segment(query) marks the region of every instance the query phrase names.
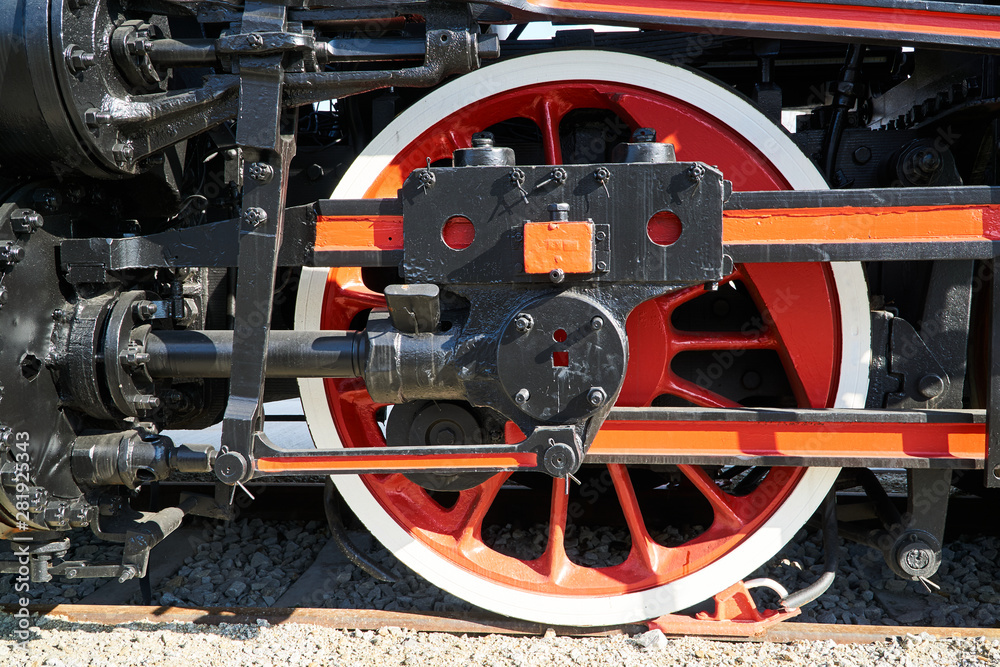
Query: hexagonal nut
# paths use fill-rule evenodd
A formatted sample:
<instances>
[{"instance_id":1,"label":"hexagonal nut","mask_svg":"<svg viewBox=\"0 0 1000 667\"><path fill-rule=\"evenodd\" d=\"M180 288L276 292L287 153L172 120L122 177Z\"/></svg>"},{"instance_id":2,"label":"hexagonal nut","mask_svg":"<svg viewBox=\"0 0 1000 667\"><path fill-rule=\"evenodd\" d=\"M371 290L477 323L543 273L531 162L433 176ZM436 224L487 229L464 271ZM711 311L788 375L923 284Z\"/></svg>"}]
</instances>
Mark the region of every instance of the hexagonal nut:
<instances>
[{"instance_id":1,"label":"hexagonal nut","mask_svg":"<svg viewBox=\"0 0 1000 667\"><path fill-rule=\"evenodd\" d=\"M595 408L600 407L607 399L607 395L602 387L591 387L587 394L588 403Z\"/></svg>"},{"instance_id":2,"label":"hexagonal nut","mask_svg":"<svg viewBox=\"0 0 1000 667\"><path fill-rule=\"evenodd\" d=\"M273 179L274 173L273 168L268 164L260 162L254 162L249 165L248 170L248 174L252 179L261 183L266 183Z\"/></svg>"},{"instance_id":3,"label":"hexagonal nut","mask_svg":"<svg viewBox=\"0 0 1000 667\"><path fill-rule=\"evenodd\" d=\"M25 250L21 247L9 243L0 248L0 262L9 265L15 264L21 261L24 258Z\"/></svg>"},{"instance_id":4,"label":"hexagonal nut","mask_svg":"<svg viewBox=\"0 0 1000 667\"><path fill-rule=\"evenodd\" d=\"M135 317L142 321L147 321L153 318L158 311L158 307L156 303L146 300L139 300L133 304L133 313Z\"/></svg>"},{"instance_id":5,"label":"hexagonal nut","mask_svg":"<svg viewBox=\"0 0 1000 667\"><path fill-rule=\"evenodd\" d=\"M267 212L263 209L259 207L249 207L243 211L242 220L246 225L256 227L265 223L268 218Z\"/></svg>"},{"instance_id":6,"label":"hexagonal nut","mask_svg":"<svg viewBox=\"0 0 1000 667\"><path fill-rule=\"evenodd\" d=\"M119 164L128 164L132 162L134 158L134 148L130 141L123 143L116 143L112 149L112 155L114 160Z\"/></svg>"},{"instance_id":7,"label":"hexagonal nut","mask_svg":"<svg viewBox=\"0 0 1000 667\"><path fill-rule=\"evenodd\" d=\"M32 233L42 225L43 219L38 213L31 209L18 209L11 214L10 219L11 227L15 233Z\"/></svg>"}]
</instances>

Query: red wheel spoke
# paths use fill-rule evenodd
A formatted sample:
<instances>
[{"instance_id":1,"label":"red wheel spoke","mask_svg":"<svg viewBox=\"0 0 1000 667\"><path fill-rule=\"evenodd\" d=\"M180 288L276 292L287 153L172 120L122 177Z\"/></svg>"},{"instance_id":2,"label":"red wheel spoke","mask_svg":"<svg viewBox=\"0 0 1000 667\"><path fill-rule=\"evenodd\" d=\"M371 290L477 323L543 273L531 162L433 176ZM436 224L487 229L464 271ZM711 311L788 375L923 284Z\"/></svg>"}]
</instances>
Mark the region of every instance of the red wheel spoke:
<instances>
[{"instance_id":1,"label":"red wheel spoke","mask_svg":"<svg viewBox=\"0 0 1000 667\"><path fill-rule=\"evenodd\" d=\"M667 317L679 306L705 294L704 286L700 285L684 288L666 294L656 299L656 303L663 309Z\"/></svg>"},{"instance_id":2,"label":"red wheel spoke","mask_svg":"<svg viewBox=\"0 0 1000 667\"><path fill-rule=\"evenodd\" d=\"M837 361L833 350L837 347L831 337L836 330L834 318L838 306L830 300L829 277L825 271L806 271L791 267L799 276L791 285L785 278L786 274L772 265L761 264L745 266L749 279L747 285L764 318L780 341L778 349L799 406L819 408L826 406L830 399L830 388ZM766 303L762 294L772 295Z\"/></svg>"},{"instance_id":3,"label":"red wheel spoke","mask_svg":"<svg viewBox=\"0 0 1000 667\"><path fill-rule=\"evenodd\" d=\"M717 350L747 350L776 349L779 344L777 340L769 331L757 332L682 332L674 330L669 343L676 353L686 351Z\"/></svg>"},{"instance_id":4,"label":"red wheel spoke","mask_svg":"<svg viewBox=\"0 0 1000 667\"><path fill-rule=\"evenodd\" d=\"M503 472L495 475L479 486L461 492L461 498L456 505L460 505L468 497L469 507L460 539L460 547L464 550L481 543L481 535L482 523L502 486L510 476L511 472Z\"/></svg>"},{"instance_id":5,"label":"red wheel spoke","mask_svg":"<svg viewBox=\"0 0 1000 667\"><path fill-rule=\"evenodd\" d=\"M536 121L542 134L546 163L552 165L562 164L561 143L559 133L559 127L562 115L558 110L556 105L551 99L547 99L542 102Z\"/></svg>"},{"instance_id":6,"label":"red wheel spoke","mask_svg":"<svg viewBox=\"0 0 1000 667\"><path fill-rule=\"evenodd\" d=\"M681 465L677 467L709 502L715 514L715 524L731 528L735 528L743 526L745 522L733 506L731 497L722 490L708 475L701 466Z\"/></svg>"},{"instance_id":7,"label":"red wheel spoke","mask_svg":"<svg viewBox=\"0 0 1000 667\"><path fill-rule=\"evenodd\" d=\"M385 303L385 298L383 295L373 292L358 290L345 290L338 296L338 300L344 309L349 309L353 306L356 310L361 310L367 308L382 307Z\"/></svg>"},{"instance_id":8,"label":"red wheel spoke","mask_svg":"<svg viewBox=\"0 0 1000 667\"><path fill-rule=\"evenodd\" d=\"M689 401L701 407L735 408L741 407L738 403L680 377L672 372L668 372L660 392L674 395Z\"/></svg>"},{"instance_id":9,"label":"red wheel spoke","mask_svg":"<svg viewBox=\"0 0 1000 667\"><path fill-rule=\"evenodd\" d=\"M566 483L564 479L555 478L553 481L550 510L547 547L542 559L545 566L545 573L553 580L557 582L562 579L572 567L565 550L565 534L568 506L568 494L566 494Z\"/></svg>"},{"instance_id":10,"label":"red wheel spoke","mask_svg":"<svg viewBox=\"0 0 1000 667\"><path fill-rule=\"evenodd\" d=\"M645 566L651 572L657 572L661 547L654 542L646 527L631 480L624 465L612 464L608 468L627 524L632 541L632 553L637 555Z\"/></svg>"}]
</instances>

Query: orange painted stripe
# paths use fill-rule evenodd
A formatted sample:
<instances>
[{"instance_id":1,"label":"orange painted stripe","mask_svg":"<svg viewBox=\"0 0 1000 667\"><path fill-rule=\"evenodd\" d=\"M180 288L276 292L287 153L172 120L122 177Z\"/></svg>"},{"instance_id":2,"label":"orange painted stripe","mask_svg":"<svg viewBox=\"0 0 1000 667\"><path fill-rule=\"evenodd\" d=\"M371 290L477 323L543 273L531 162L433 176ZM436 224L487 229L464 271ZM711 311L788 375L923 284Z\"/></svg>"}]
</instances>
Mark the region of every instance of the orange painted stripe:
<instances>
[{"instance_id":1,"label":"orange painted stripe","mask_svg":"<svg viewBox=\"0 0 1000 667\"><path fill-rule=\"evenodd\" d=\"M605 421L588 454L607 456L668 455L705 455L733 459L740 456L832 456L903 458L949 458L986 460L986 428L984 424L844 423L755 422L735 424L728 422L632 421Z\"/></svg>"},{"instance_id":2,"label":"orange painted stripe","mask_svg":"<svg viewBox=\"0 0 1000 667\"><path fill-rule=\"evenodd\" d=\"M801 242L834 242L875 240L918 241L1000 239L1000 207L979 205L971 206L953 206L887 207L876 208L830 208L727 210L723 212L724 242L734 243L790 241Z\"/></svg>"},{"instance_id":3,"label":"orange painted stripe","mask_svg":"<svg viewBox=\"0 0 1000 667\"><path fill-rule=\"evenodd\" d=\"M884 241L888 242L1000 240L1000 206L987 205L859 208L819 208L729 210L723 211L723 243L821 242ZM403 248L403 221L401 216L320 216L317 221L316 250L399 250Z\"/></svg>"},{"instance_id":4,"label":"orange painted stripe","mask_svg":"<svg viewBox=\"0 0 1000 667\"><path fill-rule=\"evenodd\" d=\"M537 463L537 454L528 452L504 454L484 454L399 455L312 456L266 457L257 459L256 469L263 472L346 470L363 470L373 472L384 472L404 470L420 470L442 468L461 470L486 467L499 469L534 468Z\"/></svg>"},{"instance_id":5,"label":"orange painted stripe","mask_svg":"<svg viewBox=\"0 0 1000 667\"><path fill-rule=\"evenodd\" d=\"M399 216L318 216L316 226L315 251L374 250L401 250L403 246L403 218Z\"/></svg>"},{"instance_id":6,"label":"orange painted stripe","mask_svg":"<svg viewBox=\"0 0 1000 667\"><path fill-rule=\"evenodd\" d=\"M645 16L668 21L672 18L700 21L715 21L743 28L748 24L768 24L801 27L840 28L883 34L888 26L892 31L974 38L995 41L1000 33L1000 16L973 13L939 12L899 7L875 7L860 5L844 5L775 0L590 0L528 0L528 7L534 6L542 13L561 10L592 14L595 22L600 22L600 14L632 15L637 21Z\"/></svg>"}]
</instances>

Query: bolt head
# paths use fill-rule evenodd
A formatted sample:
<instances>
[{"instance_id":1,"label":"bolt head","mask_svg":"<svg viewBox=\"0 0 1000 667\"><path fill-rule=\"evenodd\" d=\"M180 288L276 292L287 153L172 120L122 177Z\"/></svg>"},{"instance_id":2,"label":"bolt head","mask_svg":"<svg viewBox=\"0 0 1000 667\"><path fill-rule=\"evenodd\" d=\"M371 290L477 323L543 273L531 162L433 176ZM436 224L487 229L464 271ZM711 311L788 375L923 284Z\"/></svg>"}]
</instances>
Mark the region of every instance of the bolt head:
<instances>
[{"instance_id":1,"label":"bolt head","mask_svg":"<svg viewBox=\"0 0 1000 667\"><path fill-rule=\"evenodd\" d=\"M246 225L256 227L265 223L268 218L267 212L263 209L259 207L250 207L243 211L243 221Z\"/></svg>"},{"instance_id":2,"label":"bolt head","mask_svg":"<svg viewBox=\"0 0 1000 667\"><path fill-rule=\"evenodd\" d=\"M550 281L556 284L563 282L565 275L564 270L557 268L553 269L549 272Z\"/></svg>"},{"instance_id":3,"label":"bolt head","mask_svg":"<svg viewBox=\"0 0 1000 667\"><path fill-rule=\"evenodd\" d=\"M472 135L472 143L473 147L494 147L494 135L489 132L480 132Z\"/></svg>"},{"instance_id":4,"label":"bolt head","mask_svg":"<svg viewBox=\"0 0 1000 667\"><path fill-rule=\"evenodd\" d=\"M651 143L656 141L656 130L653 128L638 128L633 134L631 140L632 143Z\"/></svg>"},{"instance_id":5,"label":"bolt head","mask_svg":"<svg viewBox=\"0 0 1000 667\"><path fill-rule=\"evenodd\" d=\"M253 162L248 168L249 176L254 180L261 183L266 183L273 179L274 172L273 168L268 164L260 162Z\"/></svg>"},{"instance_id":6,"label":"bolt head","mask_svg":"<svg viewBox=\"0 0 1000 667\"><path fill-rule=\"evenodd\" d=\"M112 155L116 162L121 165L125 165L131 163L134 157L134 148L130 142L126 142L124 143L116 143L112 149Z\"/></svg>"},{"instance_id":7,"label":"bolt head","mask_svg":"<svg viewBox=\"0 0 1000 667\"><path fill-rule=\"evenodd\" d=\"M607 400L607 396L602 387L593 387L588 391L587 398L588 402L595 408L600 406Z\"/></svg>"},{"instance_id":8,"label":"bolt head","mask_svg":"<svg viewBox=\"0 0 1000 667\"><path fill-rule=\"evenodd\" d=\"M932 373L922 376L918 382L918 391L922 397L928 400L935 398L941 394L945 388L944 378Z\"/></svg>"},{"instance_id":9,"label":"bolt head","mask_svg":"<svg viewBox=\"0 0 1000 667\"><path fill-rule=\"evenodd\" d=\"M598 316L594 316L591 320L591 329L596 331L601 329L604 325L604 321L602 317Z\"/></svg>"},{"instance_id":10,"label":"bolt head","mask_svg":"<svg viewBox=\"0 0 1000 667\"><path fill-rule=\"evenodd\" d=\"M526 313L519 313L514 321L515 328L520 332L527 332L533 325L533 319L531 315Z\"/></svg>"},{"instance_id":11,"label":"bolt head","mask_svg":"<svg viewBox=\"0 0 1000 667\"><path fill-rule=\"evenodd\" d=\"M454 444L457 440L457 436L455 432L452 428L446 427L439 430L436 434L436 444L448 446Z\"/></svg>"},{"instance_id":12,"label":"bolt head","mask_svg":"<svg viewBox=\"0 0 1000 667\"><path fill-rule=\"evenodd\" d=\"M147 321L153 318L158 310L157 304L147 300L136 301L133 307L133 312L136 317L143 321Z\"/></svg>"},{"instance_id":13,"label":"bolt head","mask_svg":"<svg viewBox=\"0 0 1000 667\"><path fill-rule=\"evenodd\" d=\"M514 398L515 402L519 404L525 404L530 397L530 393L527 388L522 388L515 394Z\"/></svg>"}]
</instances>

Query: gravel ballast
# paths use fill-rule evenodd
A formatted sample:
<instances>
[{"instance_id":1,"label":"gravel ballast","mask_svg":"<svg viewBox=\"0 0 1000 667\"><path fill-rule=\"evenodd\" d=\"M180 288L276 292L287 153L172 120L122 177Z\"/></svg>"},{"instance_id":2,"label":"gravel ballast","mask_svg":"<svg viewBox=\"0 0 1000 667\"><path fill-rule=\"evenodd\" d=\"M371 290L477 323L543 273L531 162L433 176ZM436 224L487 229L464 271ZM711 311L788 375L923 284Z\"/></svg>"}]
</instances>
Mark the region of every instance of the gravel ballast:
<instances>
[{"instance_id":1,"label":"gravel ballast","mask_svg":"<svg viewBox=\"0 0 1000 667\"><path fill-rule=\"evenodd\" d=\"M944 627L997 627L1000 611L1000 538L989 536L964 537L945 546L943 565L933 580L942 589L929 594L920 583L902 581L889 570L878 551L851 543L841 543L839 574L830 590L815 602L805 607L796 621L872 625L928 625ZM318 522L301 523L240 519L231 523L204 522L191 540L192 554L185 559L178 571L153 589L153 603L169 606L271 606L306 569L329 538L326 527ZM417 576L362 530L350 532L356 544L396 578L395 584L377 581L345 559L334 565L302 606L424 612L465 612L475 608ZM773 577L791 591L813 582L823 568L820 534L803 530L792 542L750 577ZM30 599L34 604L77 602L104 582L100 580L57 580L44 584L31 584ZM85 531L75 531L73 539L81 538L73 554L97 553L95 540ZM0 577L0 603L17 603L12 577ZM753 591L761 606L775 606L776 596L765 588ZM121 553L112 545L110 559Z\"/></svg>"},{"instance_id":2,"label":"gravel ballast","mask_svg":"<svg viewBox=\"0 0 1000 667\"><path fill-rule=\"evenodd\" d=\"M341 631L296 624L268 625L262 621L256 626L129 623L117 627L70 623L57 619L41 619L24 643L13 638L13 618L0 614L0 665L22 665L26 667L149 666L183 664L187 667L288 665L310 667L418 665L432 667L493 666L598 665L706 667L714 665L768 667L809 664L818 667L911 667L976 666L1000 663L1000 641L972 638L936 640L926 636L911 636L868 644L836 644L831 641L790 643L728 643L693 638L667 639L655 632L634 637L576 638L560 637L550 632L543 637L516 637L496 635L473 637L414 632L388 626L375 631Z\"/></svg>"}]
</instances>

